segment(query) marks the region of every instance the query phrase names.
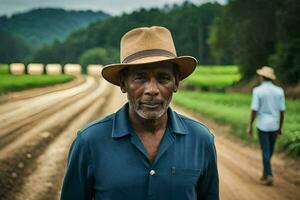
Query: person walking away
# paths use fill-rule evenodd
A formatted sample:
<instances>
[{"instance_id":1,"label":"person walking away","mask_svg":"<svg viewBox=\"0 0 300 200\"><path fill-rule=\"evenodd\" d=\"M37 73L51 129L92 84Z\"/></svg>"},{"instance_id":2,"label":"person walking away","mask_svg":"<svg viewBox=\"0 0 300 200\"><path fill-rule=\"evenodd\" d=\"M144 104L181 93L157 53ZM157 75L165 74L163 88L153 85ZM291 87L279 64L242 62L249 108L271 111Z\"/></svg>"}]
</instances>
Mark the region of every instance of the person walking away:
<instances>
[{"instance_id":1,"label":"person walking away","mask_svg":"<svg viewBox=\"0 0 300 200\"><path fill-rule=\"evenodd\" d=\"M283 135L282 129L284 118L285 104L285 100L284 93L283 89L279 87L274 85L273 82L276 78L274 71L271 67L263 66L262 68L257 70L256 72L260 77L261 84L253 89L251 107L251 113L250 122L247 131L251 137L253 132L252 128L254 120L256 119L256 125L258 133L258 136L262 153L263 172L260 180L263 185L273 185L273 176L271 164L271 157L272 157L277 136Z\"/></svg>"}]
</instances>

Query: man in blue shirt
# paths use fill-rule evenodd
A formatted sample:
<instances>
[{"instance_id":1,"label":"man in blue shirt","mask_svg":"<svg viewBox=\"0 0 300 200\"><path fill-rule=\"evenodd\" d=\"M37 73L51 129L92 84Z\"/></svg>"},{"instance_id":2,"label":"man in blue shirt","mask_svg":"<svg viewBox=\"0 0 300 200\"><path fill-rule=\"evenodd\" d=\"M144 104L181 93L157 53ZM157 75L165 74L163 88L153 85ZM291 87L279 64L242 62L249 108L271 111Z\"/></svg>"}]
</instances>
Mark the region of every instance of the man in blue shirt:
<instances>
[{"instance_id":1,"label":"man in blue shirt","mask_svg":"<svg viewBox=\"0 0 300 200\"><path fill-rule=\"evenodd\" d=\"M128 101L120 110L100 120L93 122L81 130L71 147L68 160L67 169L61 193L61 200L147 200L194 200L198 199L205 200L219 200L219 183L214 138L207 127L199 122L176 113L169 106L173 93L177 91L179 81L190 75L196 67L197 62L195 58L188 56L177 57L171 34L168 29L161 27L144 27L131 30L122 37L121 44L121 63L106 66L102 71L102 75L107 81L120 87L122 92L127 93Z\"/></svg>"},{"instance_id":2,"label":"man in blue shirt","mask_svg":"<svg viewBox=\"0 0 300 200\"><path fill-rule=\"evenodd\" d=\"M251 116L249 125L248 130L248 134L252 135L252 124L257 116L257 120L256 125L257 126L259 139L262 152L263 170L263 174L260 180L262 184L267 185L273 185L273 178L271 166L271 159L274 149L276 139L277 135L282 135L282 127L284 118L285 104L284 94L283 89L273 84L272 81L276 79L273 69L267 66L261 67L263 68L257 70L257 74L260 75L261 81L261 85L253 89L253 93L251 107Z\"/></svg>"}]
</instances>

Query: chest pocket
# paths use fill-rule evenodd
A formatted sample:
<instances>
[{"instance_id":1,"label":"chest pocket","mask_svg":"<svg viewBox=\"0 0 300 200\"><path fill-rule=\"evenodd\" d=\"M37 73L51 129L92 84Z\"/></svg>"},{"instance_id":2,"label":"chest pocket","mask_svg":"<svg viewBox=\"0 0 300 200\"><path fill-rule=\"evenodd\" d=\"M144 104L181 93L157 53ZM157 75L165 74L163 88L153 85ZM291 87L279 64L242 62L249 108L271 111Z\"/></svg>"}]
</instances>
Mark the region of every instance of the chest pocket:
<instances>
[{"instance_id":1,"label":"chest pocket","mask_svg":"<svg viewBox=\"0 0 300 200\"><path fill-rule=\"evenodd\" d=\"M177 190L180 189L189 190L193 190L196 186L201 173L201 170L199 169L187 169L172 167L172 181L173 189Z\"/></svg>"}]
</instances>

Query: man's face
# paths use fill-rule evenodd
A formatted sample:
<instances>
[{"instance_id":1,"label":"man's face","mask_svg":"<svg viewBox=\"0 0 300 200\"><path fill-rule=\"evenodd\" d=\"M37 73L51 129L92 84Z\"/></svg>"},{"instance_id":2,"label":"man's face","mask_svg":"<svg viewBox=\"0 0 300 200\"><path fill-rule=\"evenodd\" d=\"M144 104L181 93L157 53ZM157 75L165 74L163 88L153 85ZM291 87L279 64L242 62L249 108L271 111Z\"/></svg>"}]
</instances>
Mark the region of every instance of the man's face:
<instances>
[{"instance_id":1,"label":"man's face","mask_svg":"<svg viewBox=\"0 0 300 200\"><path fill-rule=\"evenodd\" d=\"M169 63L163 63L158 65L157 64L140 67L129 67L127 72L125 76L121 80L121 88L123 92L127 92L128 99L130 107L130 110L134 112L138 116L144 119L158 119L166 112L170 102L171 102L173 92L177 89L178 83L178 78L175 77L173 65Z\"/></svg>"}]
</instances>

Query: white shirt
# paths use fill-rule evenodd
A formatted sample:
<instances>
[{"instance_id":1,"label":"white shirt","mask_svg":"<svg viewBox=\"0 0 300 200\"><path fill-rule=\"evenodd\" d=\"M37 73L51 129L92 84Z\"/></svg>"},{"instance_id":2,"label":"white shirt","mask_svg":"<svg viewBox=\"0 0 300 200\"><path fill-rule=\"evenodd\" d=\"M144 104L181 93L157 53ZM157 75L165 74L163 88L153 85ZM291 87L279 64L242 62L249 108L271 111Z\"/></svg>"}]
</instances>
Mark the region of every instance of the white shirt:
<instances>
[{"instance_id":1,"label":"white shirt","mask_svg":"<svg viewBox=\"0 0 300 200\"><path fill-rule=\"evenodd\" d=\"M257 111L257 120L256 124L257 128L263 131L275 131L279 130L280 120L280 112L285 110L285 103L284 92L282 88L276 86L270 81L264 81L261 85L255 88L254 87L253 93L251 107L252 110Z\"/></svg>"}]
</instances>

